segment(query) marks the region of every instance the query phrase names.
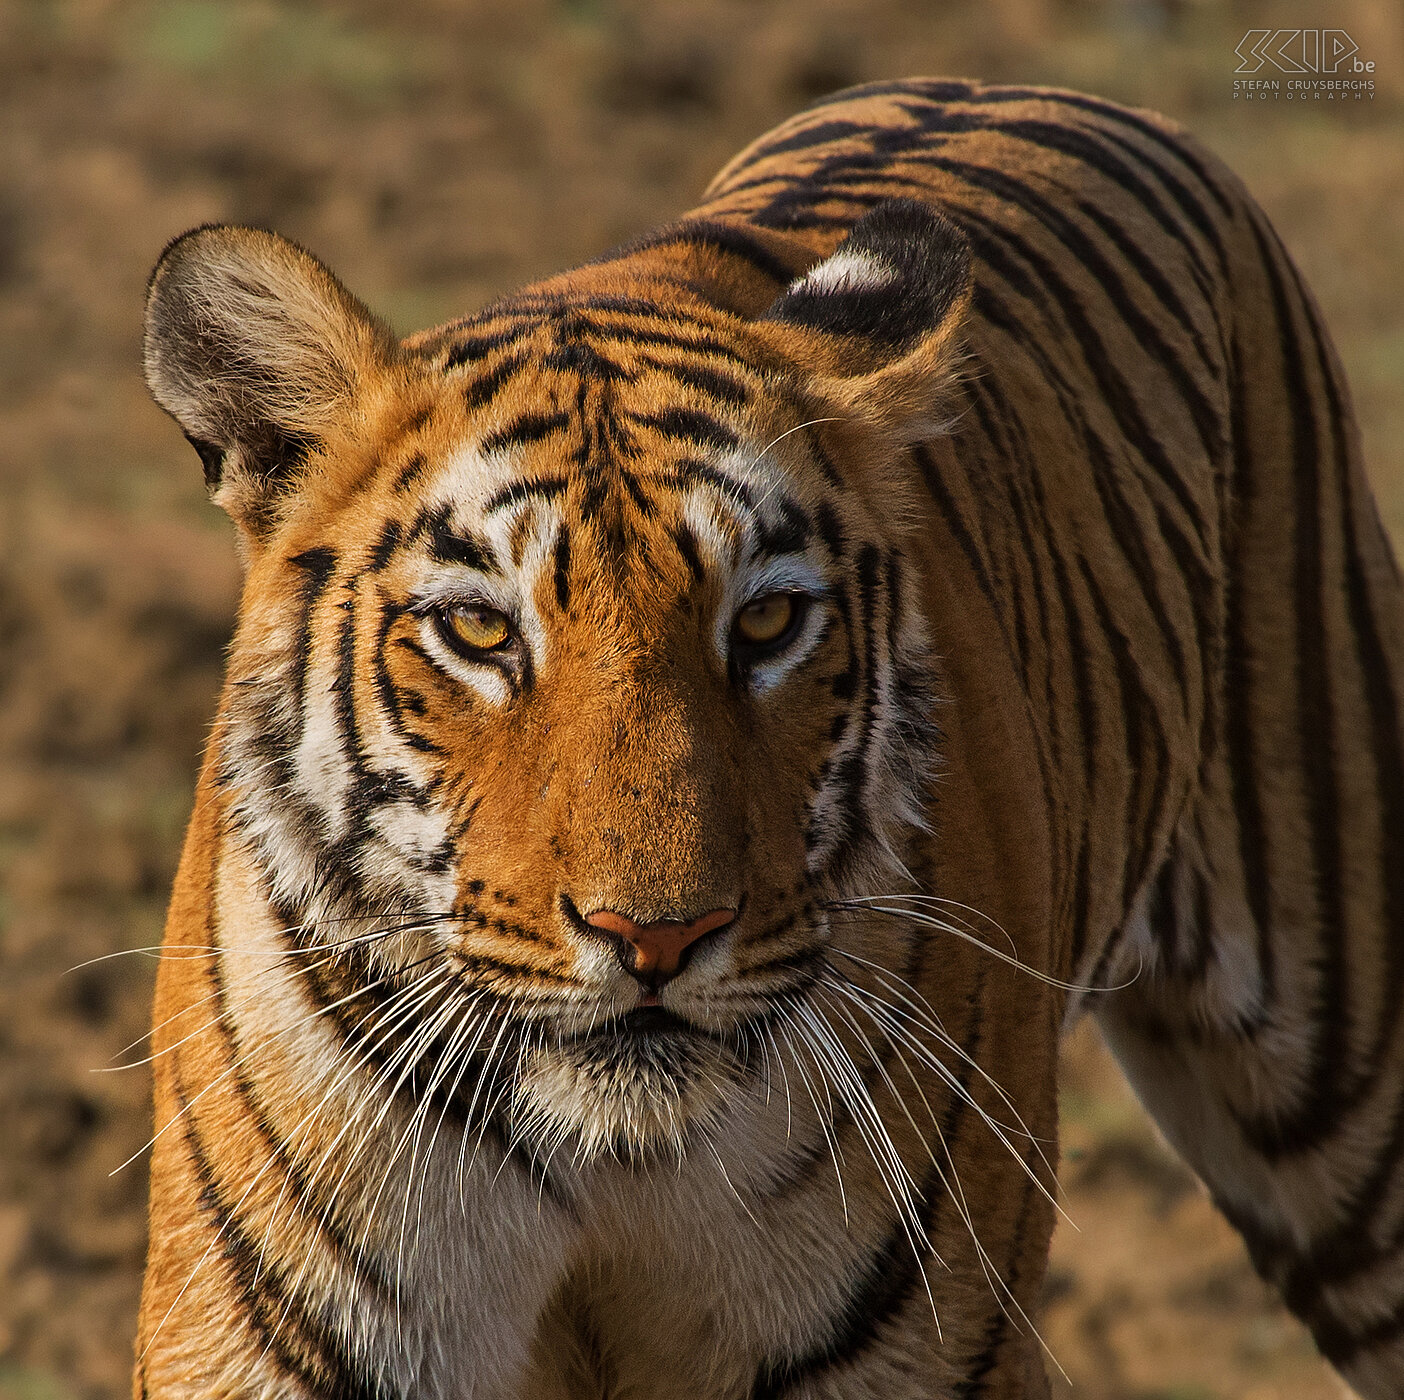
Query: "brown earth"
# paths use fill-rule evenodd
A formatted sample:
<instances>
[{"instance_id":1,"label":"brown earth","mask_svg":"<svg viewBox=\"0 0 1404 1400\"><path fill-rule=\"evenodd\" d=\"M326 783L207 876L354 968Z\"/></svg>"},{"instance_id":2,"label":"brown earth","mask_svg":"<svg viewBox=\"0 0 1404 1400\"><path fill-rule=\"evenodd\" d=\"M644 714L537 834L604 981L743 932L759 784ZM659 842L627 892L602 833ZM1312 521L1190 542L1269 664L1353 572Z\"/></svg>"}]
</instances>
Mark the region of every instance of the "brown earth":
<instances>
[{"instance_id":1,"label":"brown earth","mask_svg":"<svg viewBox=\"0 0 1404 1400\"><path fill-rule=\"evenodd\" d=\"M1321 297L1353 378L1382 507L1398 538L1404 529L1404 10L1389 0L1287 6L1192 0L1008 0L937 5L930 0L515 0L349 0L4 0L0 5L0 1400L74 1400L123 1392L143 1248L144 1160L116 1171L147 1137L146 1071L107 1072L146 1027L153 965L141 954L90 961L155 944L235 600L238 576L226 523L204 501L195 458L143 394L137 364L143 277L169 236L212 218L271 225L313 247L404 331L447 317L531 276L580 260L686 206L731 151L815 95L855 81L923 71L1074 85L1178 115L1239 169L1273 216ZM1318 1400L1335 1392L1307 1337L1254 1279L1236 1239L1153 1135L1096 1042L1081 1031L1068 1048L1064 1177L1069 1217L1056 1242L1044 1336L1069 1378L1057 1391L1094 1400ZM1231 98L1235 47L1247 28L1286 25L1344 27L1377 70L1373 102L1248 104Z\"/></svg>"}]
</instances>

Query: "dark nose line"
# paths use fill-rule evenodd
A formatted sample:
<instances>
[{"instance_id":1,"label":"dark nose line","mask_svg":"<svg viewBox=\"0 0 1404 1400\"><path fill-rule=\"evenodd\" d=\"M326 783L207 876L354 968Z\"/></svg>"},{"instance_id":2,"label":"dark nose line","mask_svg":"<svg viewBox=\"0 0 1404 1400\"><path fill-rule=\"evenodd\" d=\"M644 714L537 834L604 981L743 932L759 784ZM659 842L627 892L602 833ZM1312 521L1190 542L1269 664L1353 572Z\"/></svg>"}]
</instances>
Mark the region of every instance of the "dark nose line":
<instances>
[{"instance_id":1,"label":"dark nose line","mask_svg":"<svg viewBox=\"0 0 1404 1400\"><path fill-rule=\"evenodd\" d=\"M683 969L694 946L707 934L720 930L734 921L737 912L729 908L719 908L703 914L688 922L664 920L642 925L623 914L605 908L582 915L584 923L613 937L617 942L616 951L625 970L646 986L655 989L678 974Z\"/></svg>"}]
</instances>

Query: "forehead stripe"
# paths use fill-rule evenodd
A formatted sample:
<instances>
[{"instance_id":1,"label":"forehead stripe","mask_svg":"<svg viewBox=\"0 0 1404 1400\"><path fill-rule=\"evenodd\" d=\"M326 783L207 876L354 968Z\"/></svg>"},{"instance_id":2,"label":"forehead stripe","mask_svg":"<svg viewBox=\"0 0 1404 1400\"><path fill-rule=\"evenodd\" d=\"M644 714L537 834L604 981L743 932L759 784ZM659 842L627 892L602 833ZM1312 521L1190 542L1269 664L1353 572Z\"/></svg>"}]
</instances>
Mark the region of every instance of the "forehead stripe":
<instances>
[{"instance_id":1,"label":"forehead stripe","mask_svg":"<svg viewBox=\"0 0 1404 1400\"><path fill-rule=\"evenodd\" d=\"M725 450L734 450L740 446L739 438L732 428L706 413L692 409L674 408L657 414L643 415L629 415L634 422L653 429L663 435Z\"/></svg>"},{"instance_id":2,"label":"forehead stripe","mask_svg":"<svg viewBox=\"0 0 1404 1400\"><path fill-rule=\"evenodd\" d=\"M754 510L754 497L746 484L730 476L712 464L691 458L685 458L676 463L670 471L659 478L661 483L684 491L702 483L710 485L721 494L749 511Z\"/></svg>"},{"instance_id":3,"label":"forehead stripe","mask_svg":"<svg viewBox=\"0 0 1404 1400\"><path fill-rule=\"evenodd\" d=\"M552 500L565 492L567 481L559 476L516 481L500 489L489 499L484 508L485 515L491 515L503 509L530 499Z\"/></svg>"},{"instance_id":4,"label":"forehead stripe","mask_svg":"<svg viewBox=\"0 0 1404 1400\"><path fill-rule=\"evenodd\" d=\"M444 362L443 369L448 372L484 357L496 349L503 348L526 336L530 330L530 326L518 321L501 330L461 338L454 345Z\"/></svg>"},{"instance_id":5,"label":"forehead stripe","mask_svg":"<svg viewBox=\"0 0 1404 1400\"><path fill-rule=\"evenodd\" d=\"M484 455L513 446L539 441L552 434L563 430L569 425L570 419L568 413L558 412L549 414L526 413L484 437L479 444L479 449Z\"/></svg>"},{"instance_id":6,"label":"forehead stripe","mask_svg":"<svg viewBox=\"0 0 1404 1400\"><path fill-rule=\"evenodd\" d=\"M464 389L465 404L470 409L482 409L492 402L507 380L527 362L527 356L524 351L503 356L491 369L474 380Z\"/></svg>"},{"instance_id":7,"label":"forehead stripe","mask_svg":"<svg viewBox=\"0 0 1404 1400\"><path fill-rule=\"evenodd\" d=\"M651 354L642 354L637 358L641 364L675 379L710 396L736 406L746 405L750 397L750 391L739 379L722 371L705 366L667 361Z\"/></svg>"}]
</instances>

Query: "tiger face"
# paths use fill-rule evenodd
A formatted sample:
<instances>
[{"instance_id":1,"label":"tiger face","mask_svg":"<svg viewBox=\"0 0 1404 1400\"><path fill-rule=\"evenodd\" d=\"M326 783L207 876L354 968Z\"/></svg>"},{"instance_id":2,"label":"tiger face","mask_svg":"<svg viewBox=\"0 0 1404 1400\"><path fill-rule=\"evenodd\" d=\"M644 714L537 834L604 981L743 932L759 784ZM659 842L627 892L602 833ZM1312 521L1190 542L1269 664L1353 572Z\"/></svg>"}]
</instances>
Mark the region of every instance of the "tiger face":
<instances>
[{"instance_id":1,"label":"tiger face","mask_svg":"<svg viewBox=\"0 0 1404 1400\"><path fill-rule=\"evenodd\" d=\"M146 367L157 396L200 450L214 494L239 524L248 580L215 742L227 835L256 865L273 906L335 995L364 1008L362 1038L434 1067L427 1090L501 1112L535 1151L636 1160L683 1152L765 1089L771 1021L807 993L836 937L862 956L862 932L830 919L833 901L895 878L922 818L936 750L934 671L904 550L903 444L932 433L970 280L964 241L932 212L896 202L881 207L769 308L746 313L658 277L646 309L618 293L619 266L560 279L441 332L399 344L308 255L269 234L203 229L170 247L153 278ZM411 1017L374 992L428 982Z\"/></svg>"}]
</instances>

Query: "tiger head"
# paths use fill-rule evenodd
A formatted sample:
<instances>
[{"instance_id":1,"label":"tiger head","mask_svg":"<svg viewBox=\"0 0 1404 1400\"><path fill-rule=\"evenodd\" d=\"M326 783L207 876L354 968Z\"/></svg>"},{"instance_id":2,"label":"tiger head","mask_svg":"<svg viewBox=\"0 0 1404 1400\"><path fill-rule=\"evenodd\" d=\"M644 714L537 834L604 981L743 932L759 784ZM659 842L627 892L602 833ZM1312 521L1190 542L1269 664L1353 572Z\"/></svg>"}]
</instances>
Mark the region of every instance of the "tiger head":
<instances>
[{"instance_id":1,"label":"tiger head","mask_svg":"<svg viewBox=\"0 0 1404 1400\"><path fill-rule=\"evenodd\" d=\"M290 939L338 949L330 969L350 995L423 986L415 1030L444 1083L492 1074L516 1133L590 1157L678 1151L746 1099L771 1022L806 996L837 939L856 955L891 961L855 923L831 918L835 900L893 883L921 826L936 753L933 674L904 508L912 444L938 431L971 280L964 238L929 209L897 201L876 207L827 258L774 234L761 261L789 259L782 293L753 256L739 270L716 227L686 224L617 257L536 286L463 321L401 343L306 252L268 233L219 226L194 231L169 246L152 278L145 330L148 383L200 453L212 493L238 525L247 583L209 763L228 849L251 863Z\"/></svg>"}]
</instances>

